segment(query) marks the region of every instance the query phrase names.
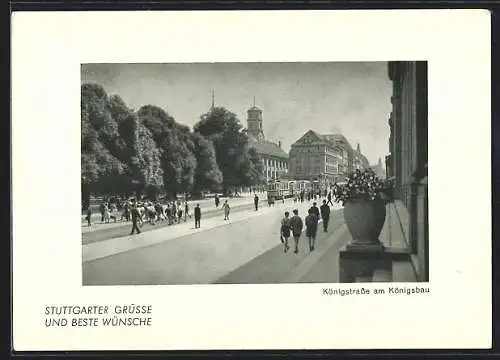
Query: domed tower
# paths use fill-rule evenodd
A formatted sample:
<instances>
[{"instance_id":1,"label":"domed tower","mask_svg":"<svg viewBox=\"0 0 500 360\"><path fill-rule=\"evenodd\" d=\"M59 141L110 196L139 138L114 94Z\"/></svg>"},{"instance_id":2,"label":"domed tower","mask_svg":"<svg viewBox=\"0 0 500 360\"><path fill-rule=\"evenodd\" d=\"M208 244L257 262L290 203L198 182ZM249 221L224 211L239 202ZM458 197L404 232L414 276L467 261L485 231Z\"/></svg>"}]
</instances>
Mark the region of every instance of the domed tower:
<instances>
[{"instance_id":1,"label":"domed tower","mask_svg":"<svg viewBox=\"0 0 500 360\"><path fill-rule=\"evenodd\" d=\"M263 129L262 110L255 106L255 96L254 99L254 103L251 108L247 110L247 129L248 135L254 138L259 141L265 140Z\"/></svg>"}]
</instances>

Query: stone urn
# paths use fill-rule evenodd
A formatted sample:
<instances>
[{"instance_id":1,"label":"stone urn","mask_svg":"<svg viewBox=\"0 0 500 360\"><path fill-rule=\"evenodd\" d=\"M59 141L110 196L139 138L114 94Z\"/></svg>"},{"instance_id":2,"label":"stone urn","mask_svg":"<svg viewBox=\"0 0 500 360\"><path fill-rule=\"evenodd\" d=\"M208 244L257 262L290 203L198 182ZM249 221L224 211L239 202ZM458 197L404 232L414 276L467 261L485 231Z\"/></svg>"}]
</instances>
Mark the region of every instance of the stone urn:
<instances>
[{"instance_id":1,"label":"stone urn","mask_svg":"<svg viewBox=\"0 0 500 360\"><path fill-rule=\"evenodd\" d=\"M379 249L384 247L378 238L384 225L386 214L386 209L384 200L380 199L371 200L369 199L349 199L344 205L344 219L348 229L352 236L352 242L348 245L351 247L357 247L372 248Z\"/></svg>"}]
</instances>

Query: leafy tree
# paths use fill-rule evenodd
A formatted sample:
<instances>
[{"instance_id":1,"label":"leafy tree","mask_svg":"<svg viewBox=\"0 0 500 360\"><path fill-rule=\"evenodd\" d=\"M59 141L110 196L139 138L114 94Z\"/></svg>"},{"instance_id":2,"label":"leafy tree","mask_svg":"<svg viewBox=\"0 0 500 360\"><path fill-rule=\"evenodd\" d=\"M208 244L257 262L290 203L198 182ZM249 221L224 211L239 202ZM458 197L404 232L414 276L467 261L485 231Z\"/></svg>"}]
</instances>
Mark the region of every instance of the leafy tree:
<instances>
[{"instance_id":1,"label":"leafy tree","mask_svg":"<svg viewBox=\"0 0 500 360\"><path fill-rule=\"evenodd\" d=\"M155 198L163 186L163 170L161 166L161 153L156 144L151 133L140 121L135 114L130 113L127 118L124 118L120 125L120 130L122 137L126 143L129 155L128 164L130 170L131 182L137 185L134 189L139 192L147 190L149 197Z\"/></svg>"},{"instance_id":2,"label":"leafy tree","mask_svg":"<svg viewBox=\"0 0 500 360\"><path fill-rule=\"evenodd\" d=\"M213 190L222 184L222 173L218 166L214 147L212 142L208 140L198 133L192 134L193 143L195 147L193 152L196 155L197 165L193 190L193 194L200 195L203 190Z\"/></svg>"},{"instance_id":3,"label":"leafy tree","mask_svg":"<svg viewBox=\"0 0 500 360\"><path fill-rule=\"evenodd\" d=\"M138 112L138 116L142 122L151 132L152 136L161 152L161 165L163 172L163 181L169 194L173 196L180 192L186 192L190 190L194 184L195 172L197 164L196 158L193 152L194 144L190 143L189 128L178 124L175 121L170 115L161 108L151 105L147 105L140 108Z\"/></svg>"},{"instance_id":4,"label":"leafy tree","mask_svg":"<svg viewBox=\"0 0 500 360\"><path fill-rule=\"evenodd\" d=\"M200 120L194 127L194 131L202 135L211 140L215 147L217 163L223 175L223 192L228 192L231 188L244 182L242 178L243 171L242 167L245 163L248 150L248 138L242 130L243 128L235 114L222 107L216 107L209 112L202 115Z\"/></svg>"},{"instance_id":5,"label":"leafy tree","mask_svg":"<svg viewBox=\"0 0 500 360\"><path fill-rule=\"evenodd\" d=\"M88 123L96 132L100 141L113 156L122 161L127 157L124 153L125 145L119 134L118 127L118 123L114 120L108 104L108 97L102 86L95 84L83 84L81 88L81 101L82 123Z\"/></svg>"},{"instance_id":6,"label":"leafy tree","mask_svg":"<svg viewBox=\"0 0 500 360\"><path fill-rule=\"evenodd\" d=\"M262 173L263 175L263 165L260 158L258 154L254 148L249 148L248 152L249 168L248 172L246 173L244 185L249 186L259 184L262 182L263 178Z\"/></svg>"},{"instance_id":7,"label":"leafy tree","mask_svg":"<svg viewBox=\"0 0 500 360\"><path fill-rule=\"evenodd\" d=\"M123 144L117 130L117 125L111 116L107 106L107 94L101 86L93 84L86 84L81 86L81 107L82 117L81 121L82 137L81 168L83 204L87 203L91 192L103 194L108 193L112 193L119 189L122 183L119 178L123 174L127 173L127 166L119 158L123 159Z\"/></svg>"}]
</instances>

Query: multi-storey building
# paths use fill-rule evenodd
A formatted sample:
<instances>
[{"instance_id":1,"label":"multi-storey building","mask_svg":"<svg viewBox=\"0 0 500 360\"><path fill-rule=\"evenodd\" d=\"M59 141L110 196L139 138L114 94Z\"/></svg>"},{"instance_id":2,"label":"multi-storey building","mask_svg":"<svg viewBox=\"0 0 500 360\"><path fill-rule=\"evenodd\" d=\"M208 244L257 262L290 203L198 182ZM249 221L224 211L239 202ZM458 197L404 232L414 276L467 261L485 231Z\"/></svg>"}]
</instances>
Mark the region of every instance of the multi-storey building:
<instances>
[{"instance_id":1,"label":"multi-storey building","mask_svg":"<svg viewBox=\"0 0 500 360\"><path fill-rule=\"evenodd\" d=\"M352 148L346 138L340 134L331 134L323 135L309 130L291 146L289 162L290 162L290 177L297 180L302 180L319 181L322 188L328 188L334 183L344 181L352 167L353 152Z\"/></svg>"},{"instance_id":2,"label":"multi-storey building","mask_svg":"<svg viewBox=\"0 0 500 360\"><path fill-rule=\"evenodd\" d=\"M360 170L370 168L369 162L366 157L362 154L359 143L358 142L356 150L352 150L353 155L352 158L352 170L356 169Z\"/></svg>"},{"instance_id":3,"label":"multi-storey building","mask_svg":"<svg viewBox=\"0 0 500 360\"><path fill-rule=\"evenodd\" d=\"M353 150L348 140L341 134L325 134L327 135L322 135L326 140L335 145L338 149L341 159L338 170L338 175L336 179L336 183L337 182L343 181L350 171L352 171L353 155Z\"/></svg>"},{"instance_id":4,"label":"multi-storey building","mask_svg":"<svg viewBox=\"0 0 500 360\"><path fill-rule=\"evenodd\" d=\"M251 108L247 110L247 134L249 138L249 143L250 147L254 148L259 156L263 166L263 172L262 177L264 181L286 177L288 173L288 154L281 148L281 140L277 143L272 142L265 139L263 124L262 110L258 108L254 104Z\"/></svg>"},{"instance_id":5,"label":"multi-storey building","mask_svg":"<svg viewBox=\"0 0 500 360\"><path fill-rule=\"evenodd\" d=\"M389 141L390 154L386 158L386 166L387 174L394 182L394 198L400 216L406 242L410 249L419 281L429 281L428 198L428 176L427 172L428 152L427 132L428 127L427 112L427 61L397 61L389 62L388 69L389 77L393 84L392 107L389 123L391 133Z\"/></svg>"},{"instance_id":6,"label":"multi-storey building","mask_svg":"<svg viewBox=\"0 0 500 360\"><path fill-rule=\"evenodd\" d=\"M371 166L371 168L380 179L385 179L386 177L386 171L383 167L381 158L379 158L377 164Z\"/></svg>"}]
</instances>

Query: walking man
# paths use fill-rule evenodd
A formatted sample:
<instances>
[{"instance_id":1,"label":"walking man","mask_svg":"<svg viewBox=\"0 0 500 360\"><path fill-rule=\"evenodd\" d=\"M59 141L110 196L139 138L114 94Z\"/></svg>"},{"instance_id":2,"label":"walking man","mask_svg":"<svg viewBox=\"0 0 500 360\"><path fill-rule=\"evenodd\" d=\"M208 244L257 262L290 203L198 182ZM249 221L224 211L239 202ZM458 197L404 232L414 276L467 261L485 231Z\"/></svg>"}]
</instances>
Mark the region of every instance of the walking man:
<instances>
[{"instance_id":1,"label":"walking man","mask_svg":"<svg viewBox=\"0 0 500 360\"><path fill-rule=\"evenodd\" d=\"M311 207L308 215L305 219L306 229L306 236L308 237L309 241L309 246L310 252L314 250L316 236L318 223L318 220L315 213L314 212Z\"/></svg>"},{"instance_id":2,"label":"walking man","mask_svg":"<svg viewBox=\"0 0 500 360\"><path fill-rule=\"evenodd\" d=\"M178 213L177 207L175 201L173 201L172 204L172 218L174 223L177 222L177 214L178 216L177 211Z\"/></svg>"},{"instance_id":3,"label":"walking man","mask_svg":"<svg viewBox=\"0 0 500 360\"><path fill-rule=\"evenodd\" d=\"M298 246L303 227L303 223L302 220L298 214L298 210L296 209L292 211L294 215L290 220L290 226L294 240L295 244L295 248L294 253L298 254Z\"/></svg>"},{"instance_id":4,"label":"walking man","mask_svg":"<svg viewBox=\"0 0 500 360\"><path fill-rule=\"evenodd\" d=\"M140 231L137 223L139 219L140 215L137 206L133 206L131 210L131 214L133 226L132 227L131 235L133 235L135 230L138 233L136 234L140 234Z\"/></svg>"},{"instance_id":5,"label":"walking man","mask_svg":"<svg viewBox=\"0 0 500 360\"><path fill-rule=\"evenodd\" d=\"M185 201L184 218L184 222L186 222L188 217L191 218L191 215L189 213L189 206L187 201Z\"/></svg>"},{"instance_id":6,"label":"walking man","mask_svg":"<svg viewBox=\"0 0 500 360\"><path fill-rule=\"evenodd\" d=\"M218 194L216 194L215 197L215 204L216 208L218 208L220 201Z\"/></svg>"},{"instance_id":7,"label":"walking man","mask_svg":"<svg viewBox=\"0 0 500 360\"><path fill-rule=\"evenodd\" d=\"M225 202L223 206L224 210L224 216L225 214L224 220L229 220L229 217L230 207L227 200L225 200Z\"/></svg>"},{"instance_id":8,"label":"walking man","mask_svg":"<svg viewBox=\"0 0 500 360\"><path fill-rule=\"evenodd\" d=\"M332 195L331 191L330 191L327 196L327 201L328 199L327 205L330 205L330 203L333 207L332 199Z\"/></svg>"},{"instance_id":9,"label":"walking man","mask_svg":"<svg viewBox=\"0 0 500 360\"><path fill-rule=\"evenodd\" d=\"M201 210L199 204L197 204L194 210L195 224L195 229L198 228L200 228L201 224L200 226L201 214Z\"/></svg>"},{"instance_id":10,"label":"walking man","mask_svg":"<svg viewBox=\"0 0 500 360\"><path fill-rule=\"evenodd\" d=\"M327 232L328 228L329 219L330 215L330 207L327 205L326 200L323 200L323 204L320 208L321 215L323 222L323 226L324 232Z\"/></svg>"},{"instance_id":11,"label":"walking man","mask_svg":"<svg viewBox=\"0 0 500 360\"><path fill-rule=\"evenodd\" d=\"M86 218L88 225L89 228L91 225L91 216L92 214L90 204L87 209Z\"/></svg>"},{"instance_id":12,"label":"walking man","mask_svg":"<svg viewBox=\"0 0 500 360\"><path fill-rule=\"evenodd\" d=\"M316 217L319 222L320 213L319 208L318 210L317 203L315 202L313 202L313 206L309 209L309 214L312 211L316 216Z\"/></svg>"},{"instance_id":13,"label":"walking man","mask_svg":"<svg viewBox=\"0 0 500 360\"><path fill-rule=\"evenodd\" d=\"M280 231L282 243L284 244L284 252L286 253L289 249L288 240L290 236L290 220L289 216L290 214L287 210L285 213L285 217L282 219Z\"/></svg>"},{"instance_id":14,"label":"walking man","mask_svg":"<svg viewBox=\"0 0 500 360\"><path fill-rule=\"evenodd\" d=\"M100 209L101 217L101 223L104 223L105 215L105 206L104 202L102 202L99 208Z\"/></svg>"},{"instance_id":15,"label":"walking man","mask_svg":"<svg viewBox=\"0 0 500 360\"><path fill-rule=\"evenodd\" d=\"M257 194L255 192L254 203L255 207L255 211L257 211L258 210L258 206L259 198Z\"/></svg>"}]
</instances>

